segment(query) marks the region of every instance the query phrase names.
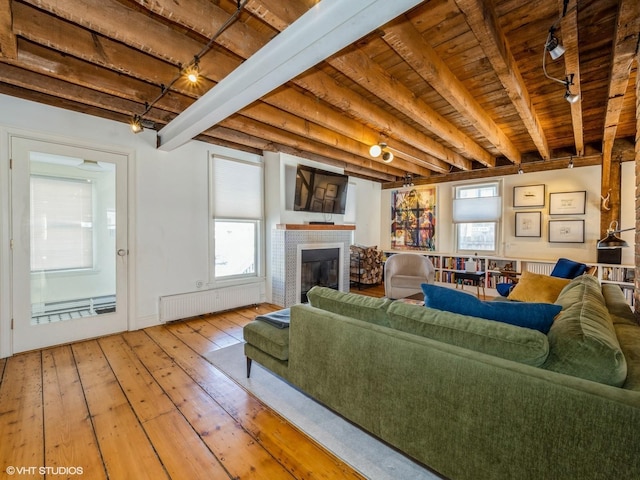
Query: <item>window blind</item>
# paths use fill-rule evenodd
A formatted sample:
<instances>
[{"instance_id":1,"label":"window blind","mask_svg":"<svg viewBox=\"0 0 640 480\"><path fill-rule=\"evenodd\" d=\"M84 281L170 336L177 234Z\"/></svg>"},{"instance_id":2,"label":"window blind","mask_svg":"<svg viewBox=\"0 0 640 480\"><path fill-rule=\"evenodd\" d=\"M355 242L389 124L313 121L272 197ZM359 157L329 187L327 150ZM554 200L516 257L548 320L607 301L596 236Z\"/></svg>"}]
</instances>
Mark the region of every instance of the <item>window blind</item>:
<instances>
[{"instance_id":1,"label":"window blind","mask_svg":"<svg viewBox=\"0 0 640 480\"><path fill-rule=\"evenodd\" d=\"M456 223L495 222L500 220L502 207L501 197L496 196L492 197L462 198L455 198L453 201L453 222Z\"/></svg>"},{"instance_id":2,"label":"window blind","mask_svg":"<svg viewBox=\"0 0 640 480\"><path fill-rule=\"evenodd\" d=\"M215 218L250 219L261 219L263 214L263 193L262 164L258 163L235 160L214 156L212 162L213 176L212 180L213 190L213 214Z\"/></svg>"},{"instance_id":3,"label":"window blind","mask_svg":"<svg viewBox=\"0 0 640 480\"><path fill-rule=\"evenodd\" d=\"M31 185L31 217L32 221L31 242L31 271L93 268L93 183L83 180L31 175Z\"/></svg>"}]
</instances>

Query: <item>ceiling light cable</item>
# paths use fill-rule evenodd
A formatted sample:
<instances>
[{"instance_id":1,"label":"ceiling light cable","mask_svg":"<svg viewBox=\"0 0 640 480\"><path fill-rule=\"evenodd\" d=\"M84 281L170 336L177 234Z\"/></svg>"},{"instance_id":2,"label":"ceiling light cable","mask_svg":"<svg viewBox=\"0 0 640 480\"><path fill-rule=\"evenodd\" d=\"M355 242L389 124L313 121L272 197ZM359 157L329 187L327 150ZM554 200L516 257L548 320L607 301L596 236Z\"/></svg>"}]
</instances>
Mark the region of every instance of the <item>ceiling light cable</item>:
<instances>
[{"instance_id":1,"label":"ceiling light cable","mask_svg":"<svg viewBox=\"0 0 640 480\"><path fill-rule=\"evenodd\" d=\"M567 9L569 0L564 0L563 5L563 10L562 14L552 25L549 29L546 42L544 46L542 64L544 75L549 79L565 85L565 90L564 99L573 104L580 100L580 94L571 94L570 86L574 85L573 81L574 73L567 75L564 80L553 77L549 75L546 69L546 56L547 51L553 60L560 58L565 53L565 49L560 43L558 39L555 35L558 25L568 12L578 9L577 8L578 1L576 1L576 5L569 10Z\"/></svg>"},{"instance_id":2,"label":"ceiling light cable","mask_svg":"<svg viewBox=\"0 0 640 480\"><path fill-rule=\"evenodd\" d=\"M138 133L142 131L143 118L151 109L188 70L190 72L197 71L195 83L199 74L199 61L211 48L216 39L230 26L237 20L244 7L249 0L237 0L237 9L215 33L209 40L205 46L195 55L192 61L185 65L178 65L179 70L179 74L174 77L168 85L161 84L161 92L154 100L149 103L145 102L145 109L142 113L133 116L131 122L131 129L133 133ZM134 129L134 125L137 125L138 130Z\"/></svg>"}]
</instances>

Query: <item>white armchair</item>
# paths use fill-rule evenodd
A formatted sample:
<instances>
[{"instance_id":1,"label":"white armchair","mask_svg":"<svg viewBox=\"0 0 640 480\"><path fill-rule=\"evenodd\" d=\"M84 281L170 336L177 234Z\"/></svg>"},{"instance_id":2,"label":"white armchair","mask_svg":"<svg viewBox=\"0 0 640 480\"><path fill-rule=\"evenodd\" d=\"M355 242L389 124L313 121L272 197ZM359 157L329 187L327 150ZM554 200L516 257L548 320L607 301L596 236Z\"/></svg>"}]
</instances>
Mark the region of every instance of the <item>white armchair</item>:
<instances>
[{"instance_id":1,"label":"white armchair","mask_svg":"<svg viewBox=\"0 0 640 480\"><path fill-rule=\"evenodd\" d=\"M392 299L398 299L407 297L422 292L421 283L434 283L435 273L435 269L431 261L425 256L418 254L403 253L390 256L385 263L384 274L385 296Z\"/></svg>"}]
</instances>

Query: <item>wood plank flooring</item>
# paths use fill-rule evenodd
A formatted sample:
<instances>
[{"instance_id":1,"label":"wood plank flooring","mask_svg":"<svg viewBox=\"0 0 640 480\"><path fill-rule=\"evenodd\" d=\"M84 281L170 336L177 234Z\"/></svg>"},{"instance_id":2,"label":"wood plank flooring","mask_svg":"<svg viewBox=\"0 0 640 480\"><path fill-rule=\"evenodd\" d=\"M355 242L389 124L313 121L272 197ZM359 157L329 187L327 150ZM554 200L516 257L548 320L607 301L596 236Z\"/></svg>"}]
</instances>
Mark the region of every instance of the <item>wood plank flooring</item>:
<instances>
[{"instance_id":1,"label":"wood plank flooring","mask_svg":"<svg viewBox=\"0 0 640 480\"><path fill-rule=\"evenodd\" d=\"M0 479L148 479L154 480L167 479L358 479L364 478L252 396L203 358L204 354L242 341L242 327L258 314L277 310L276 306L264 304L257 307L244 308L78 343L20 354L0 361ZM380 286L359 292L380 297Z\"/></svg>"}]
</instances>

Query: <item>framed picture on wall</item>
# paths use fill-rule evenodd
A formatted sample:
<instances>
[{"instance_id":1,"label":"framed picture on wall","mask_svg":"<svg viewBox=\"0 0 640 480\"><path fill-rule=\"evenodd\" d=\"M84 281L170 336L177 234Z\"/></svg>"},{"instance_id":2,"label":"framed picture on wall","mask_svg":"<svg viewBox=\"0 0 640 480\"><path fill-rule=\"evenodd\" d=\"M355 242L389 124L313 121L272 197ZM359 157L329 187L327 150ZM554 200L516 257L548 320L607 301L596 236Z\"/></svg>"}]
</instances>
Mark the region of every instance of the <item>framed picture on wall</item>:
<instances>
[{"instance_id":1,"label":"framed picture on wall","mask_svg":"<svg viewBox=\"0 0 640 480\"><path fill-rule=\"evenodd\" d=\"M515 212L515 237L541 237L541 221L542 217L541 212L538 211L534 212Z\"/></svg>"},{"instance_id":2,"label":"framed picture on wall","mask_svg":"<svg viewBox=\"0 0 640 480\"><path fill-rule=\"evenodd\" d=\"M513 207L543 207L545 204L545 184L540 184L538 185L516 186L513 191Z\"/></svg>"},{"instance_id":3,"label":"framed picture on wall","mask_svg":"<svg viewBox=\"0 0 640 480\"><path fill-rule=\"evenodd\" d=\"M549 220L549 242L556 243L584 243L585 220Z\"/></svg>"},{"instance_id":4,"label":"framed picture on wall","mask_svg":"<svg viewBox=\"0 0 640 480\"><path fill-rule=\"evenodd\" d=\"M577 191L573 192L564 192L550 193L550 198L549 215L560 215L585 214L586 204L586 191Z\"/></svg>"}]
</instances>

